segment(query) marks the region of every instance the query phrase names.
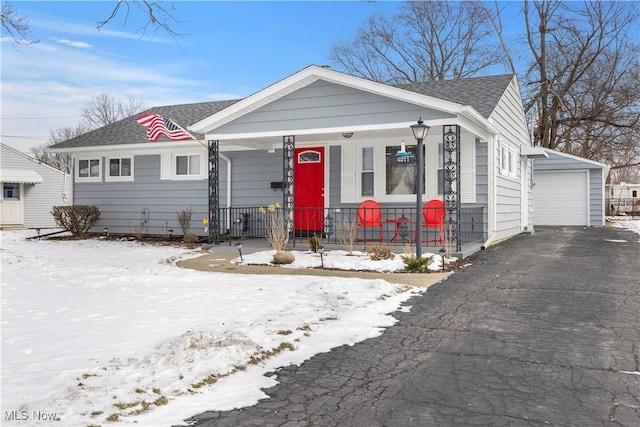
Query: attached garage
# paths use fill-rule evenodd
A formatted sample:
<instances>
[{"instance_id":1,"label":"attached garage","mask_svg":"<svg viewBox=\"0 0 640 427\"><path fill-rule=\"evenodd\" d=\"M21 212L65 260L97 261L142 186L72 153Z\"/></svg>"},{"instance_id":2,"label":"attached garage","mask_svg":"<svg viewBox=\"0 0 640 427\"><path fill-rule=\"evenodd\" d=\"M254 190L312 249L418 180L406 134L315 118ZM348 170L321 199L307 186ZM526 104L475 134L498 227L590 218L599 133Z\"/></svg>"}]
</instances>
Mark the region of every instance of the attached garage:
<instances>
[{"instance_id":1,"label":"attached garage","mask_svg":"<svg viewBox=\"0 0 640 427\"><path fill-rule=\"evenodd\" d=\"M534 160L534 210L533 217L534 225L579 226L604 226L604 183L608 169L607 165L557 151L545 149L548 158Z\"/></svg>"}]
</instances>

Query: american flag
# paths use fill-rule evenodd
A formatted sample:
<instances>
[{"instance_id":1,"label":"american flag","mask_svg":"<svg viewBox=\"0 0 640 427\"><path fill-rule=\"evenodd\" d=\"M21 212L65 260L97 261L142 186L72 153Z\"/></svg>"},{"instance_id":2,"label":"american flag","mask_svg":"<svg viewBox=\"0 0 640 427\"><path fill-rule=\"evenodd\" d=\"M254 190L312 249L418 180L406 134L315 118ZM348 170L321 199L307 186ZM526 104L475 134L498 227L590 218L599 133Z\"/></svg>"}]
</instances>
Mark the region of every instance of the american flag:
<instances>
[{"instance_id":1,"label":"american flag","mask_svg":"<svg viewBox=\"0 0 640 427\"><path fill-rule=\"evenodd\" d=\"M169 119L166 119L157 114L146 114L136 119L136 122L147 128L147 137L150 142L156 142L162 134L172 140L178 140L195 139L192 135L186 131Z\"/></svg>"}]
</instances>

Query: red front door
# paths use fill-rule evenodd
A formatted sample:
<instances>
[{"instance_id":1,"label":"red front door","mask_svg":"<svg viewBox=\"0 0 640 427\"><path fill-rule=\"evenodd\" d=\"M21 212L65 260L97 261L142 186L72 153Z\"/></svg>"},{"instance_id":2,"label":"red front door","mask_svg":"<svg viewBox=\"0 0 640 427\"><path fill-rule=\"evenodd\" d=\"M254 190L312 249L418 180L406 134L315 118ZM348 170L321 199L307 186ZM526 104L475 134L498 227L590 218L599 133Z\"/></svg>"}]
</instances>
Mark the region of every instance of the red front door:
<instances>
[{"instance_id":1,"label":"red front door","mask_svg":"<svg viewBox=\"0 0 640 427\"><path fill-rule=\"evenodd\" d=\"M296 148L294 156L294 185L295 231L301 231L321 233L324 229L324 174L325 172L324 147L312 147L310 148Z\"/></svg>"}]
</instances>

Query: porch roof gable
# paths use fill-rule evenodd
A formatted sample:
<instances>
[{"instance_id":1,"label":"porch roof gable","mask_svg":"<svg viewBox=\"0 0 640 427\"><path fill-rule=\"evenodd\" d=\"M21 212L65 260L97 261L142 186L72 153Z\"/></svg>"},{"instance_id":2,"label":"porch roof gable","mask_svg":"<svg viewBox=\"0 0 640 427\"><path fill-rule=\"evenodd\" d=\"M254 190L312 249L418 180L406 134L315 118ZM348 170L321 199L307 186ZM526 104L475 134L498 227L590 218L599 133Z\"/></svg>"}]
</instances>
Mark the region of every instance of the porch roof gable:
<instances>
[{"instance_id":1,"label":"porch roof gable","mask_svg":"<svg viewBox=\"0 0 640 427\"><path fill-rule=\"evenodd\" d=\"M249 96L229 107L188 127L191 131L204 134L211 133L216 129L285 96L320 80L345 86L393 99L398 100L434 110L456 115L464 111L467 106L456 102L431 96L427 94L417 92L368 80L325 68L312 65Z\"/></svg>"}]
</instances>

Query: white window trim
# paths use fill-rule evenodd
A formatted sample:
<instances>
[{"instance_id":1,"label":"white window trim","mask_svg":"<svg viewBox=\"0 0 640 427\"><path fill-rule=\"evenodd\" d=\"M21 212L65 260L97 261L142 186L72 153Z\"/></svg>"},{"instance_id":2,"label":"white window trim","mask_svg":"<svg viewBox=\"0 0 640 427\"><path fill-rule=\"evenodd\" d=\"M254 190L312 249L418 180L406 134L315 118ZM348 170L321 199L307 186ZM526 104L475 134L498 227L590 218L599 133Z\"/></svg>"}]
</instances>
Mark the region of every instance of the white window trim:
<instances>
[{"instance_id":1,"label":"white window trim","mask_svg":"<svg viewBox=\"0 0 640 427\"><path fill-rule=\"evenodd\" d=\"M197 180L206 179L208 176L207 160L208 160L207 156L200 152L181 152L177 153L172 153L171 158L171 180ZM200 160L200 174L178 175L177 172L177 157L185 157L188 156L199 156Z\"/></svg>"},{"instance_id":2,"label":"white window trim","mask_svg":"<svg viewBox=\"0 0 640 427\"><path fill-rule=\"evenodd\" d=\"M386 147L401 145L401 140L394 141L388 138L375 138L343 144L341 154L341 195L340 199L342 203L358 203L367 199L373 199L381 203L388 203L415 204L416 194L386 195L386 165L385 161ZM463 133L461 137L461 167L472 168L472 176L467 169L461 171L461 189L460 195L462 203L475 203L476 195L476 136ZM423 186L423 199L442 198L442 194L437 194L438 142L442 139L441 135L434 133L424 141L425 149L425 182ZM374 196L361 196L362 148L366 146L374 146Z\"/></svg>"},{"instance_id":3,"label":"white window trim","mask_svg":"<svg viewBox=\"0 0 640 427\"><path fill-rule=\"evenodd\" d=\"M305 149L304 151L300 151L298 154L298 158L297 160L299 164L302 163L321 163L322 159L322 155L318 150L314 149ZM318 155L318 160L308 160L302 159L302 155L306 153L313 153Z\"/></svg>"},{"instance_id":4,"label":"white window trim","mask_svg":"<svg viewBox=\"0 0 640 427\"><path fill-rule=\"evenodd\" d=\"M365 144L360 146L358 150L359 154L359 180L360 180L358 188L359 188L359 194L363 201L369 198L375 197L376 191L376 172L375 174L376 166L376 148L370 145ZM363 195L363 183L362 178L365 173L369 173L373 175L373 195ZM364 169L364 148L370 148L372 152L373 160L373 164L371 169Z\"/></svg>"},{"instance_id":5,"label":"white window trim","mask_svg":"<svg viewBox=\"0 0 640 427\"><path fill-rule=\"evenodd\" d=\"M77 157L75 161L75 178L76 182L82 183L87 182L102 182L103 164L103 158L100 156L85 156L83 157ZM80 162L85 160L89 161L94 160L98 160L99 163L98 168L98 177L80 177Z\"/></svg>"},{"instance_id":6,"label":"white window trim","mask_svg":"<svg viewBox=\"0 0 640 427\"><path fill-rule=\"evenodd\" d=\"M401 141L395 141L386 139L374 139L353 143L355 150L354 169L355 193L352 201L358 203L368 199L373 199L381 203L415 203L416 195L412 194L390 195L386 194L386 146L397 146L401 145ZM373 147L374 157L374 196L362 196L361 191L362 187L361 178L363 164L362 151L362 147ZM425 158L425 179L427 183L434 182L437 178L437 173L434 168L437 166L436 159L432 156L427 155ZM423 183L423 197L435 198L439 196L433 191L428 190L425 183ZM434 140L424 140L425 148L428 152L428 144L436 145ZM350 175L351 171L343 171L343 177L346 177L345 173ZM343 203L351 198L346 197L342 197ZM343 167L347 167L348 164L343 163ZM343 192L345 184L343 181Z\"/></svg>"},{"instance_id":7,"label":"white window trim","mask_svg":"<svg viewBox=\"0 0 640 427\"><path fill-rule=\"evenodd\" d=\"M105 165L105 181L109 182L112 181L134 181L134 156L121 156L113 155L106 158ZM131 176L110 176L110 161L113 159L130 159Z\"/></svg>"},{"instance_id":8,"label":"white window trim","mask_svg":"<svg viewBox=\"0 0 640 427\"><path fill-rule=\"evenodd\" d=\"M514 179L517 179L518 175L518 160L519 158L517 150L510 145L506 141L500 140L499 145L498 161L500 174L503 176Z\"/></svg>"}]
</instances>

